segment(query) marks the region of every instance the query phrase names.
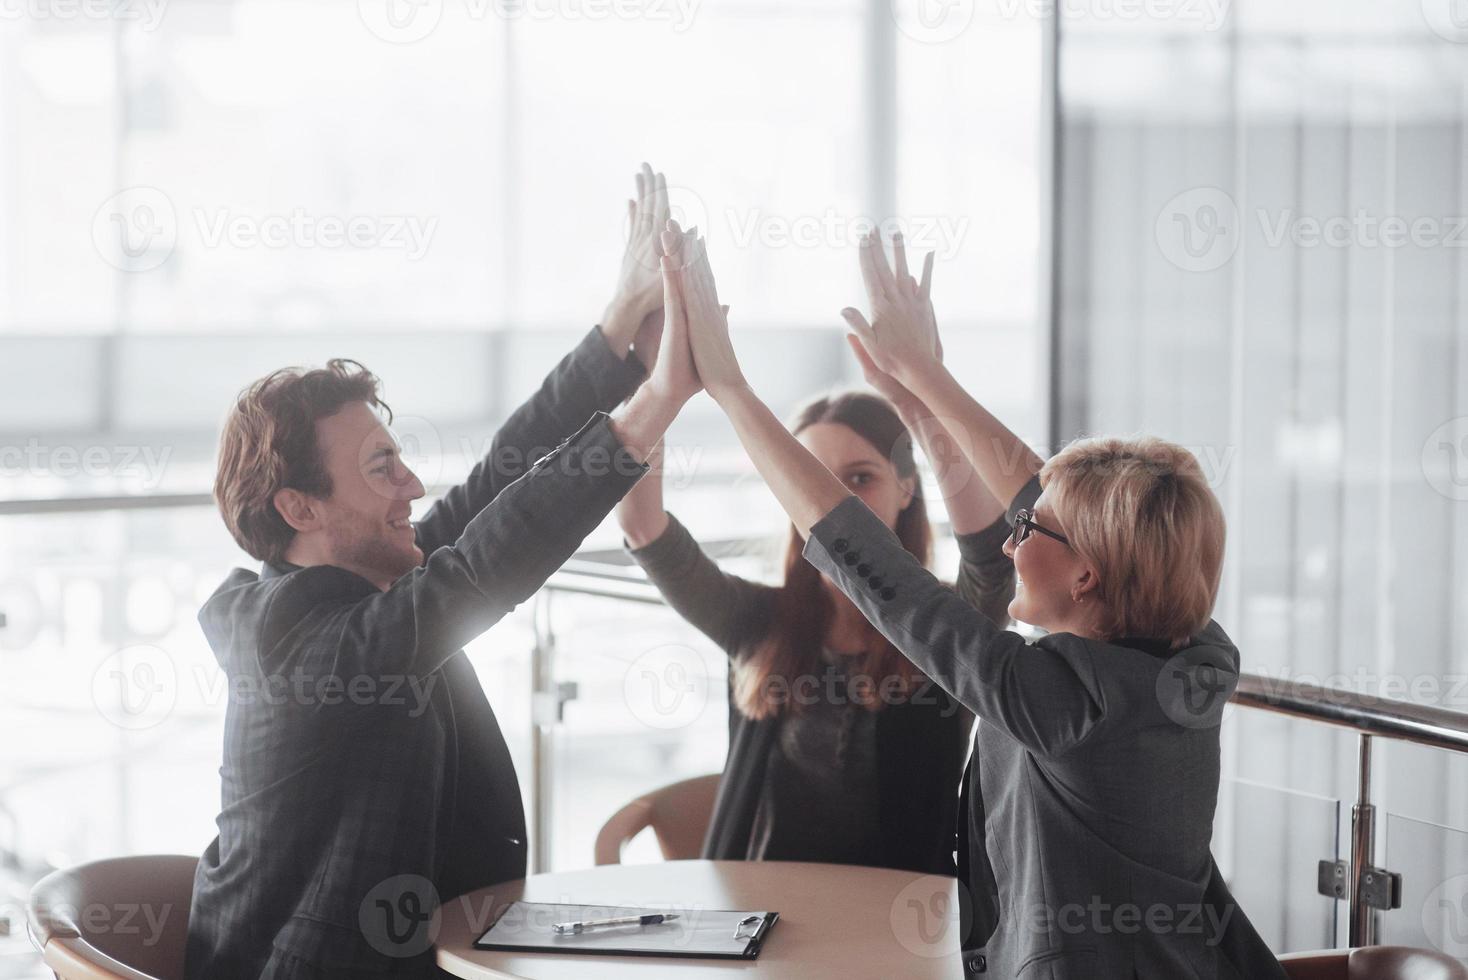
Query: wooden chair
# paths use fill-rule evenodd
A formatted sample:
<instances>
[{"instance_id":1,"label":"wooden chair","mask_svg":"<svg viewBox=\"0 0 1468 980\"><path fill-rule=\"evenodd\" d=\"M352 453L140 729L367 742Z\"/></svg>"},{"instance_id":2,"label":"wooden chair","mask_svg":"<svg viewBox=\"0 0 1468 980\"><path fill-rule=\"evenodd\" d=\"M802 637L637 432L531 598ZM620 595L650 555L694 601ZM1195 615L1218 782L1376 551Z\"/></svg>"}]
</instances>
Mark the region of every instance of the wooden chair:
<instances>
[{"instance_id":1,"label":"wooden chair","mask_svg":"<svg viewBox=\"0 0 1468 980\"><path fill-rule=\"evenodd\" d=\"M609 818L597 835L594 850L595 865L619 864L624 846L635 836L648 827L652 828L665 860L691 859L699 857L710 820L721 775L713 774L685 780L655 790L628 803Z\"/></svg>"},{"instance_id":2,"label":"wooden chair","mask_svg":"<svg viewBox=\"0 0 1468 980\"><path fill-rule=\"evenodd\" d=\"M27 906L28 928L47 965L59 980L183 980L185 948L196 856L156 855L101 860L54 872L34 885Z\"/></svg>"},{"instance_id":3,"label":"wooden chair","mask_svg":"<svg viewBox=\"0 0 1468 980\"><path fill-rule=\"evenodd\" d=\"M1458 961L1436 951L1406 947L1386 946L1373 946L1351 949L1335 949L1287 954L1279 958L1291 980L1468 980L1468 968Z\"/></svg>"}]
</instances>

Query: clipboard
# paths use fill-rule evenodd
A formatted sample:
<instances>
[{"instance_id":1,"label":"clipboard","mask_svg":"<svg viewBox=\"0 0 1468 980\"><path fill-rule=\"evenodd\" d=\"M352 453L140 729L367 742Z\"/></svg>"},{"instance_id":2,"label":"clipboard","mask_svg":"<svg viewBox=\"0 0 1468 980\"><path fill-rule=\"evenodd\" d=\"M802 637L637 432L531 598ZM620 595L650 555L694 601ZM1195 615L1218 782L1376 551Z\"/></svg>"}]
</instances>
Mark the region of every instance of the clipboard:
<instances>
[{"instance_id":1,"label":"clipboard","mask_svg":"<svg viewBox=\"0 0 1468 980\"><path fill-rule=\"evenodd\" d=\"M759 956L764 940L779 917L779 912L577 905L515 901L505 908L485 932L472 943L474 949L495 951L753 960ZM574 935L558 935L551 930L555 923L590 919L647 914L659 912L677 912L678 920L657 925L601 928Z\"/></svg>"}]
</instances>

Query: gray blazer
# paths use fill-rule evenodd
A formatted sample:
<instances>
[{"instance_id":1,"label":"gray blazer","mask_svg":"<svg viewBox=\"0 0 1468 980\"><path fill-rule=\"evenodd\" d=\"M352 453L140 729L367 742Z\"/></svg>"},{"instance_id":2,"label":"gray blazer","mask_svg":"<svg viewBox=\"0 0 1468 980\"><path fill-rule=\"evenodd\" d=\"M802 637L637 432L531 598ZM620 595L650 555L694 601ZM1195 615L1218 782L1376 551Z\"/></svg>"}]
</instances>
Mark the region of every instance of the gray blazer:
<instances>
[{"instance_id":1,"label":"gray blazer","mask_svg":"<svg viewBox=\"0 0 1468 980\"><path fill-rule=\"evenodd\" d=\"M265 564L260 573L236 568L207 602L198 617L233 692L226 713L219 833L198 862L189 921L186 973L199 980L435 977L430 916L436 902L526 873L526 825L515 768L491 705L462 647L536 592L646 469L620 446L603 411L634 390L642 369L617 357L594 329L501 428L486 458L415 525L426 561L384 591L342 567Z\"/></svg>"},{"instance_id":2,"label":"gray blazer","mask_svg":"<svg viewBox=\"0 0 1468 980\"><path fill-rule=\"evenodd\" d=\"M1062 633L1044 636L1030 646L1018 633L1002 630L934 578L904 550L895 536L854 496L837 506L813 528L804 552L906 656L980 718L976 750L986 819L971 847L986 849L997 886L1000 918L987 946L988 975L1006 979L1091 980L1098 978L1284 978L1284 973L1224 888L1209 849L1219 778L1219 723L1238 679L1239 653L1222 629L1212 622L1191 646L1173 654L1145 640L1111 644Z\"/></svg>"}]
</instances>

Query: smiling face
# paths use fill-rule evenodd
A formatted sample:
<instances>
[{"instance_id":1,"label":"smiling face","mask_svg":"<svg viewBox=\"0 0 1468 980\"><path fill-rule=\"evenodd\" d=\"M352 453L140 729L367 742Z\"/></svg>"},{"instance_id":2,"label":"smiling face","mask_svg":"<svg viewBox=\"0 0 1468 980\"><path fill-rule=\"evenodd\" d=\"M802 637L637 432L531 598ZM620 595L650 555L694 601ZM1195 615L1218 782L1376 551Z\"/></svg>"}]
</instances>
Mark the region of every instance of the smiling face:
<instances>
[{"instance_id":1,"label":"smiling face","mask_svg":"<svg viewBox=\"0 0 1468 980\"><path fill-rule=\"evenodd\" d=\"M1016 620L1053 632L1086 632L1079 624L1088 618L1087 602L1093 602L1095 575L1084 560L1067 544L1037 531L1016 547L1013 536L1005 543L1003 551L1014 560L1016 576L1016 593L1008 608L1009 615ZM1042 494L1034 506L1034 521L1041 526L1064 536L1066 531Z\"/></svg>"},{"instance_id":2,"label":"smiling face","mask_svg":"<svg viewBox=\"0 0 1468 980\"><path fill-rule=\"evenodd\" d=\"M316 421L317 444L332 484L328 497L310 499L316 522L305 530L298 529L298 544L309 550L318 560L357 572L383 588L424 561L410 520L411 502L425 495L424 486L402 460L397 442L366 402L350 402L336 413Z\"/></svg>"},{"instance_id":3,"label":"smiling face","mask_svg":"<svg viewBox=\"0 0 1468 980\"><path fill-rule=\"evenodd\" d=\"M912 502L916 484L914 476L902 477L896 466L863 437L846 425L834 422L820 422L808 426L798 434L799 441L875 514L890 528L896 529L899 516Z\"/></svg>"}]
</instances>

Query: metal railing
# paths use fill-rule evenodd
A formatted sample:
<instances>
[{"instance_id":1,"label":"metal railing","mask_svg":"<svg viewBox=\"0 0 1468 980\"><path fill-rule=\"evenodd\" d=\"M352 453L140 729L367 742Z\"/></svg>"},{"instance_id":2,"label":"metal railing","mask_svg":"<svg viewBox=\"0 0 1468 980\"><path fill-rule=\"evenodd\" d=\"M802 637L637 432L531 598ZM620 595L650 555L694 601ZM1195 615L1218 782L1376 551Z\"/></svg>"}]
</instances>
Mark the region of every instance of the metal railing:
<instances>
[{"instance_id":1,"label":"metal railing","mask_svg":"<svg viewBox=\"0 0 1468 980\"><path fill-rule=\"evenodd\" d=\"M1377 912L1399 897L1400 877L1375 866L1376 807L1372 802L1372 748L1375 737L1468 754L1468 713L1295 681L1279 680L1256 674L1242 674L1231 701L1241 706L1356 731L1359 739L1357 800L1352 807L1350 865L1335 872L1344 873L1349 914L1348 946L1375 945ZM548 791L541 763L550 759L552 729L569 697L553 685L555 641L550 625L550 607L556 592L659 605L665 604L659 592L637 569L574 559L553 575L535 599L535 645L531 656L536 698L548 708L536 716L532 747L534 770L532 791L536 824L532 871L548 867L550 824ZM1322 861L1322 885L1328 866Z\"/></svg>"}]
</instances>

